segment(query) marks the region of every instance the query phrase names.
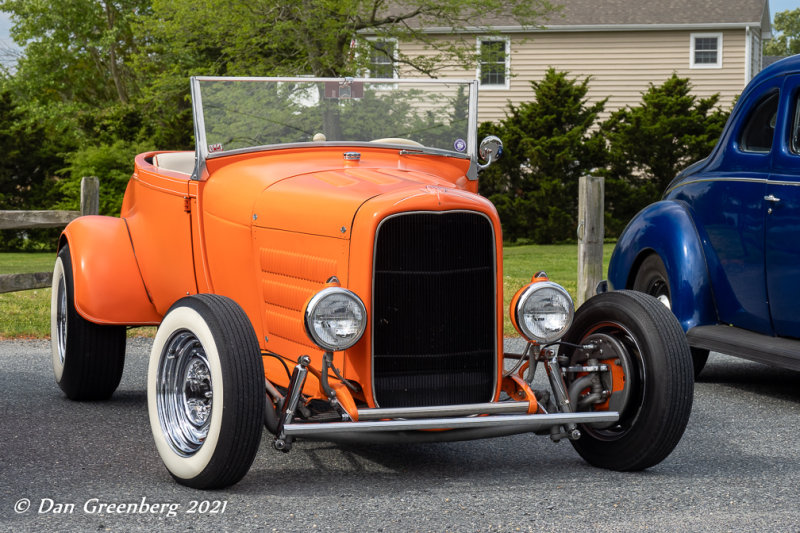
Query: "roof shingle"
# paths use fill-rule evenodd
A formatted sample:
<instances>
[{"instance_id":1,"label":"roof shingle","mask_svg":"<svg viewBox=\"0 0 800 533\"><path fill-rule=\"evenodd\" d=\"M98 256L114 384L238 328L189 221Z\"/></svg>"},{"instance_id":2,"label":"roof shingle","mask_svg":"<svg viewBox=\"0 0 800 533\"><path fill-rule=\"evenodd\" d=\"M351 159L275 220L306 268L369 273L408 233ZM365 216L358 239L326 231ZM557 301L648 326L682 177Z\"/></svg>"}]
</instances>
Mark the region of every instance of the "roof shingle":
<instances>
[{"instance_id":1,"label":"roof shingle","mask_svg":"<svg viewBox=\"0 0 800 533\"><path fill-rule=\"evenodd\" d=\"M563 6L558 12L551 14L548 20L542 22L546 26L579 26L602 25L691 24L740 23L761 22L767 0L585 0L553 0L554 4Z\"/></svg>"}]
</instances>

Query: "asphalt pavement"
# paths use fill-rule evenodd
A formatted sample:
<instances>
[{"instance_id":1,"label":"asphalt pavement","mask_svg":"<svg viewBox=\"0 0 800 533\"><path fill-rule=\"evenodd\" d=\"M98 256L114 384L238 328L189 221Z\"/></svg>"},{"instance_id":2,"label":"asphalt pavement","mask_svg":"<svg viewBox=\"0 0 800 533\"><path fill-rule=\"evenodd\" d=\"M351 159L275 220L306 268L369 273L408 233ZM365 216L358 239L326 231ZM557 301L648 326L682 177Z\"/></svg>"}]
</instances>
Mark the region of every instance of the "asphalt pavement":
<instances>
[{"instance_id":1,"label":"asphalt pavement","mask_svg":"<svg viewBox=\"0 0 800 533\"><path fill-rule=\"evenodd\" d=\"M146 339L129 340L125 371L120 388L108 402L78 403L66 400L52 378L48 341L0 341L0 531L227 531L426 532L551 531L555 532L706 531L751 531L800 532L800 446L797 439L800 410L800 374L713 354L696 387L694 407L687 431L675 451L662 463L641 473L620 473L596 469L585 464L566 441L556 444L545 437L526 435L457 443L381 446L299 442L288 455L271 450L266 433L252 469L240 483L226 490L203 492L177 486L163 466L152 441L146 410L146 365L150 342Z\"/></svg>"}]
</instances>

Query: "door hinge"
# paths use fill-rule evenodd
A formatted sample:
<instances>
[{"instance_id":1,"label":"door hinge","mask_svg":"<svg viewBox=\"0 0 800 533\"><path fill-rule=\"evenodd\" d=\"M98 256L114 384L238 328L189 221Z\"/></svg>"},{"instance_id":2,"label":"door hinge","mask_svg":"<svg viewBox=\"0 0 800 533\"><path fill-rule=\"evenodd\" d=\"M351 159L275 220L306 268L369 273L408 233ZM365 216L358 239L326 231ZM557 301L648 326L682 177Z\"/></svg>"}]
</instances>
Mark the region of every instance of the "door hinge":
<instances>
[{"instance_id":1,"label":"door hinge","mask_svg":"<svg viewBox=\"0 0 800 533\"><path fill-rule=\"evenodd\" d=\"M191 209L190 198L188 197L184 197L184 211L187 213L191 213Z\"/></svg>"}]
</instances>

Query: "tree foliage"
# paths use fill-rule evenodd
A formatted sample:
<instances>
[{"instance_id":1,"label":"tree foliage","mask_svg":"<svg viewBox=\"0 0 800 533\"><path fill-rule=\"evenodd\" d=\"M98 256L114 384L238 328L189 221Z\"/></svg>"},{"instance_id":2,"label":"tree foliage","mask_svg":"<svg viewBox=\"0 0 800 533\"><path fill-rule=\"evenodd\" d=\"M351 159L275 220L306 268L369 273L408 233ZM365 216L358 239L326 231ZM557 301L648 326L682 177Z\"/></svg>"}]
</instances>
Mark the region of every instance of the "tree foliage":
<instances>
[{"instance_id":1,"label":"tree foliage","mask_svg":"<svg viewBox=\"0 0 800 533\"><path fill-rule=\"evenodd\" d=\"M188 77L194 75L308 75L336 77L364 74L374 53L383 53L380 42L397 42L392 60L401 74L434 76L444 68L472 69L477 60L474 34L493 35L492 22L511 16L520 26L533 28L556 9L548 0L205 0L201 2L161 0L0 0L0 8L12 15L12 35L22 50L16 69L0 76L0 147L5 155L0 165L0 209L77 208L80 177L95 174L101 179L101 212L116 215L135 153L152 149L191 149L194 145ZM725 120L714 98L697 100L690 96L688 82L674 77L662 87L650 87L640 107L621 110L602 126L596 123L605 103L587 104L588 79L578 81L550 68L542 81L532 83L532 102L508 107L506 118L497 125L482 124L480 132L500 134L506 144L505 156L481 175L481 191L495 202L501 215L506 238L550 242L574 239L578 176L603 167L614 220L622 220L638 206L656 197L678 168L708 153ZM364 134L377 132L376 118L385 106L377 97L358 108L338 110L353 116L342 124L357 124ZM53 246L52 236L21 233L0 235L0 247ZM406 128L429 131L425 141L436 143L438 117L432 113L406 116ZM776 16L776 25L794 51L800 9ZM456 95L456 113L466 115L466 94ZM445 29L439 35L420 30L431 26Z\"/></svg>"},{"instance_id":2,"label":"tree foliage","mask_svg":"<svg viewBox=\"0 0 800 533\"><path fill-rule=\"evenodd\" d=\"M511 241L525 239L540 243L550 243L574 239L577 215L577 199L578 179L604 163L605 152L604 141L595 127L598 115L604 109L605 100L587 106L586 95L590 78L580 81L568 78L567 73L549 68L542 81L532 81L533 99L518 106L509 103L505 118L495 127L485 123L481 128L483 133L493 132L502 138L505 145L503 157L481 175L481 192L492 200L497 207L503 223L504 239Z\"/></svg>"},{"instance_id":3,"label":"tree foliage","mask_svg":"<svg viewBox=\"0 0 800 533\"><path fill-rule=\"evenodd\" d=\"M555 8L546 0L329 0L207 0L201 3L152 0L153 16L140 26L145 45L136 57L137 70L151 82L144 88L143 100L156 126L153 133L156 139L174 138L185 144L189 139L180 136L181 128L190 120L187 78L192 75L282 76L312 75L319 77L357 76L365 71L372 54L384 41L417 42L426 49L423 55L408 55L397 46L394 63L416 74L435 75L439 70L456 65L461 68L474 66L476 60L474 36L458 32L469 27L486 34L496 34L487 21L511 15L521 26L533 27ZM446 37L429 34L420 29L432 26L450 28Z\"/></svg>"},{"instance_id":4,"label":"tree foliage","mask_svg":"<svg viewBox=\"0 0 800 533\"><path fill-rule=\"evenodd\" d=\"M30 121L25 110L16 103L10 92L3 90L0 94L0 148L3 154L0 158L0 209L7 210L36 209L48 209L58 197L54 193L54 182L53 169L62 166L64 161L60 154L63 149L59 136L48 129L47 125ZM39 237L47 238L53 234L47 231L8 231L0 232L0 250L35 248L34 241Z\"/></svg>"},{"instance_id":5,"label":"tree foliage","mask_svg":"<svg viewBox=\"0 0 800 533\"><path fill-rule=\"evenodd\" d=\"M779 12L775 14L773 28L779 32L778 36L765 43L763 49L763 53L767 55L786 56L800 53L800 8Z\"/></svg>"},{"instance_id":6,"label":"tree foliage","mask_svg":"<svg viewBox=\"0 0 800 533\"><path fill-rule=\"evenodd\" d=\"M489 21L510 17L523 27L533 27L555 8L546 0L377 0L207 0L202 3L176 2L169 0L152 0L156 23L151 29L156 48L167 41L184 58L195 56L215 56L215 63L207 65L218 72L252 75L288 75L309 74L321 77L353 76L365 67L377 41L393 40L420 43L428 49L424 56L410 55L398 51L397 61L414 70L430 75L447 66L475 64L474 36L459 32L468 28L481 33L496 33ZM421 30L425 27L448 28L446 39Z\"/></svg>"},{"instance_id":7,"label":"tree foliage","mask_svg":"<svg viewBox=\"0 0 800 533\"><path fill-rule=\"evenodd\" d=\"M64 0L54 1L0 0L0 9L10 13L13 24L11 35L24 48L15 73L4 81L34 114L34 119L55 123L65 135L81 137L81 133L93 133L93 127L103 116L124 113L114 107L125 107L134 102L138 91L137 83L130 60L137 48L135 21L149 13L149 0Z\"/></svg>"},{"instance_id":8,"label":"tree foliage","mask_svg":"<svg viewBox=\"0 0 800 533\"><path fill-rule=\"evenodd\" d=\"M718 108L718 94L704 99L692 95L690 81L674 74L659 86L652 84L642 96L642 103L636 107L628 107L614 112L602 126L602 133L608 140L608 156L606 192L611 235L617 233L625 222L647 204L658 200L676 174L691 163L707 156L716 144L729 114Z\"/></svg>"}]
</instances>

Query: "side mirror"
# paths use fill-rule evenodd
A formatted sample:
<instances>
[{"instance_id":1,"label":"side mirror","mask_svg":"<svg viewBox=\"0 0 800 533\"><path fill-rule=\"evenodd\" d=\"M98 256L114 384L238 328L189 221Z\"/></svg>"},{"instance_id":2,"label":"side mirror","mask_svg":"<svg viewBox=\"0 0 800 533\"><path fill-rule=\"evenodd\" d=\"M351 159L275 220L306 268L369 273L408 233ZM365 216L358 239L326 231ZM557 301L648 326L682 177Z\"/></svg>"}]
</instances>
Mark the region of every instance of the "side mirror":
<instances>
[{"instance_id":1,"label":"side mirror","mask_svg":"<svg viewBox=\"0 0 800 533\"><path fill-rule=\"evenodd\" d=\"M478 164L479 171L486 168L502 156L503 148L503 143L499 137L491 135L483 139L480 144L478 154L481 160L487 161L484 165Z\"/></svg>"}]
</instances>

